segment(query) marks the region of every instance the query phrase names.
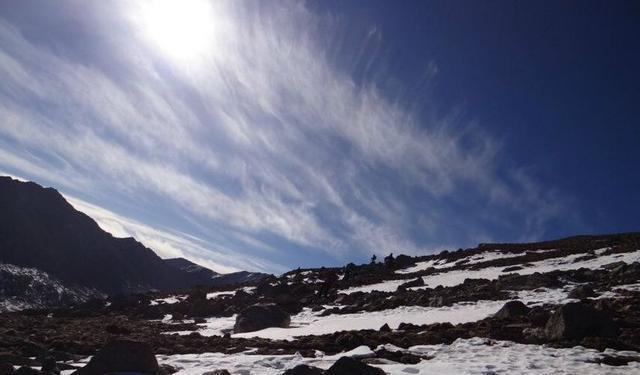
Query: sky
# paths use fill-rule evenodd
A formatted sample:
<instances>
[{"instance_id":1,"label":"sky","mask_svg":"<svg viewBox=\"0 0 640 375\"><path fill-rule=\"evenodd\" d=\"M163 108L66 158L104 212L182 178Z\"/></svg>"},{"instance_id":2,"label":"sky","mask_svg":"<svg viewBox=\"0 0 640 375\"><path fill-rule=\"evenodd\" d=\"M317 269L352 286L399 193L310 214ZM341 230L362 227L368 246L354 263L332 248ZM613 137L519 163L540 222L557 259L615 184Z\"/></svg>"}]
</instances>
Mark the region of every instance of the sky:
<instances>
[{"instance_id":1,"label":"sky","mask_svg":"<svg viewBox=\"0 0 640 375\"><path fill-rule=\"evenodd\" d=\"M638 231L640 138L640 5L631 1L540 2L482 1L160 1L26 1L0 1L0 172L56 188L75 206L116 236L133 236L165 258L182 256L220 272L244 270L278 273L289 269L365 262L374 254L423 254L469 247L484 242L536 241L577 234Z\"/></svg>"}]
</instances>

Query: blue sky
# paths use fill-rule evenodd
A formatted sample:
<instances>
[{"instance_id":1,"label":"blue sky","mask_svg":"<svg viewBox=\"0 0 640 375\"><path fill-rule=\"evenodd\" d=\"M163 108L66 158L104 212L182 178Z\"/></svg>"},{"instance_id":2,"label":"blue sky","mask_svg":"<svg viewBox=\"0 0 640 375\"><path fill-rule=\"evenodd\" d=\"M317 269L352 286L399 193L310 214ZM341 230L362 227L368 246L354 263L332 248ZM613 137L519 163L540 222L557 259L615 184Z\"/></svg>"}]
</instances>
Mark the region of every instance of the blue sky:
<instances>
[{"instance_id":1,"label":"blue sky","mask_svg":"<svg viewBox=\"0 0 640 375\"><path fill-rule=\"evenodd\" d=\"M0 2L0 172L58 188L77 208L90 214L101 226L119 236L133 235L164 257L183 256L223 272L241 269L281 272L290 268L364 262L374 253L420 254L492 241L527 241L579 234L638 230L640 142L638 104L640 100L640 11L634 2L580 2L580 8L567 2L496 2L454 1L405 2L321 1L157 1Z\"/></svg>"}]
</instances>

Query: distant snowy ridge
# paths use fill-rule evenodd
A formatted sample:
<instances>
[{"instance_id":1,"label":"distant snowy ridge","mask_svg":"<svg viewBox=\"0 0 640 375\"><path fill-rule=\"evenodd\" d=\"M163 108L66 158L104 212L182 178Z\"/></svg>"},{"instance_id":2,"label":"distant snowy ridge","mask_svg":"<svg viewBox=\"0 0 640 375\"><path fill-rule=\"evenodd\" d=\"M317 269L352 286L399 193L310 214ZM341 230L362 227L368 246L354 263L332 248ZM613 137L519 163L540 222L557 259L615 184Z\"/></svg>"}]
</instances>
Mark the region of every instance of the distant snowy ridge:
<instances>
[{"instance_id":1,"label":"distant snowy ridge","mask_svg":"<svg viewBox=\"0 0 640 375\"><path fill-rule=\"evenodd\" d=\"M28 268L0 262L0 312L21 311L19 310L59 307L83 302L95 297L104 297L101 293L94 289L70 286L66 285L61 281L45 272L34 268Z\"/></svg>"}]
</instances>

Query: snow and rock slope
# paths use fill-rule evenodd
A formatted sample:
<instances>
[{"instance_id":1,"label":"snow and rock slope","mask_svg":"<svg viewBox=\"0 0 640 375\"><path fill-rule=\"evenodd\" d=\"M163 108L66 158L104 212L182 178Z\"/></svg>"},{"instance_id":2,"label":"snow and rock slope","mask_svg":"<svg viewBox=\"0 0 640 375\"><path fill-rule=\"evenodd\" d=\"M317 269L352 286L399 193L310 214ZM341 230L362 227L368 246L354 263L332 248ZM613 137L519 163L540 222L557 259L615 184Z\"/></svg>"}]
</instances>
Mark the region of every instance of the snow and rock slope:
<instances>
[{"instance_id":1,"label":"snow and rock slope","mask_svg":"<svg viewBox=\"0 0 640 375\"><path fill-rule=\"evenodd\" d=\"M219 288L207 287L160 293L114 296L101 303L92 302L61 310L27 314L0 314L0 352L7 351L20 358L41 357L27 348L26 339L44 350L56 349L58 365L69 373L87 363L89 356L114 339L142 340L165 372L196 374L225 369L231 374L301 374L300 365L310 366L305 373L322 374L354 373L337 369L349 363L338 359L352 356L365 373L412 374L510 374L591 373L631 374L640 372L640 233L600 236L583 236L531 244L483 244L477 248L417 257L389 256L380 263L340 267L298 270L260 280L252 286ZM239 330L238 320L259 322L254 331Z\"/></svg>"},{"instance_id":2,"label":"snow and rock slope","mask_svg":"<svg viewBox=\"0 0 640 375\"><path fill-rule=\"evenodd\" d=\"M104 295L93 289L67 286L59 280L40 270L15 266L10 264L0 264L0 312L25 310L26 309L40 309L61 307L73 305L85 302L92 298L104 298Z\"/></svg>"}]
</instances>

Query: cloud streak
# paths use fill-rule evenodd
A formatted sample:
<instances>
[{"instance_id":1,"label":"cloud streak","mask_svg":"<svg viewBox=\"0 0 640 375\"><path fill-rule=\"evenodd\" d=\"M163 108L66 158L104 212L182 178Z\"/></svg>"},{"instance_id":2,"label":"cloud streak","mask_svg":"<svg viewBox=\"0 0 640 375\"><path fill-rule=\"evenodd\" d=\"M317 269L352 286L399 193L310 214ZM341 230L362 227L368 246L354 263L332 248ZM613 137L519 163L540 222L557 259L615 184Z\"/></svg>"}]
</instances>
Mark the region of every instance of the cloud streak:
<instances>
[{"instance_id":1,"label":"cloud streak","mask_svg":"<svg viewBox=\"0 0 640 375\"><path fill-rule=\"evenodd\" d=\"M539 187L531 176L502 162L498 142L456 114L441 117L380 90L375 80L357 84L349 72L331 59L329 51L334 40L325 36L327 31L345 28L338 20L316 15L299 2L270 3L212 2L218 24L210 48L190 61L168 55L149 42L137 21L145 5L132 8L125 2L100 16L105 20L96 25L94 47L83 58L26 36L18 26L0 20L0 136L0 166L33 179L50 182L77 197L75 204L118 233L134 235L164 255L184 255L204 261L221 271L240 268L277 270L312 263L335 263L393 251L417 253L448 244L469 244L515 228L525 237L539 234L549 220L554 220L563 204L556 192ZM369 71L375 56L362 51L356 61L367 61ZM112 61L99 49L115 47ZM104 9L86 8L89 19ZM427 80L438 70L429 62ZM123 29L107 31L111 20ZM378 43L380 38L368 36L369 43ZM175 229L155 231L151 227ZM98 58L104 67L92 63Z\"/></svg>"}]
</instances>

